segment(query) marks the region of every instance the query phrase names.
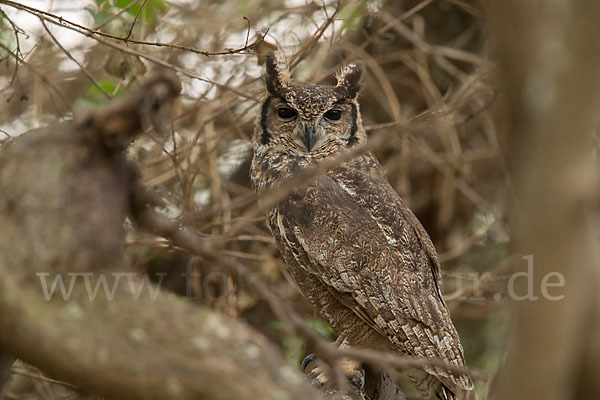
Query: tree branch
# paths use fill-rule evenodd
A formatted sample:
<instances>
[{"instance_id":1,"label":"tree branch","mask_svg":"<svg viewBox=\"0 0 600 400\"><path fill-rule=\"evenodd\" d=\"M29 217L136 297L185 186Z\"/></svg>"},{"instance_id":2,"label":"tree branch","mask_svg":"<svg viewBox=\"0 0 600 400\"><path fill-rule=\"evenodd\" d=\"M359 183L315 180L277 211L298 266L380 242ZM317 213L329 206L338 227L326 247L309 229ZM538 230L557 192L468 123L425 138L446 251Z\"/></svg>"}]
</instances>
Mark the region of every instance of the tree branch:
<instances>
[{"instance_id":1,"label":"tree branch","mask_svg":"<svg viewBox=\"0 0 600 400\"><path fill-rule=\"evenodd\" d=\"M319 399L319 394L300 373L288 364L268 340L244 324L165 293L150 285L148 276L139 276L123 263L123 223L130 205L135 176L125 159L124 146L150 122L158 123L181 88L173 75L161 75L144 83L141 87L106 107L65 122L22 135L0 150L0 255L0 349L40 368L52 377L76 385L80 390L117 398L154 399L174 398L183 399ZM67 292L51 294L54 279L64 280ZM103 293L101 279L108 283Z\"/></svg>"}]
</instances>

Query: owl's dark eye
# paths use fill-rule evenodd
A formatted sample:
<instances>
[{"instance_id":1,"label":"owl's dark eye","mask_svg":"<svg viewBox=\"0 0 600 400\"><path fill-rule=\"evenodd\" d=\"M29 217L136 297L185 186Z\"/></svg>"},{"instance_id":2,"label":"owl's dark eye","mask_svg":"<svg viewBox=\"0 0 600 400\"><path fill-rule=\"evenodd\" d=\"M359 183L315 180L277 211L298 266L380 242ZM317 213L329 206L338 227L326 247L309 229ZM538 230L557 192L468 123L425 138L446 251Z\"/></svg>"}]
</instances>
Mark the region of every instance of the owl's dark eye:
<instances>
[{"instance_id":1,"label":"owl's dark eye","mask_svg":"<svg viewBox=\"0 0 600 400\"><path fill-rule=\"evenodd\" d=\"M342 115L342 111L338 109L331 109L324 114L325 118L329 120L334 121L340 120Z\"/></svg>"},{"instance_id":2,"label":"owl's dark eye","mask_svg":"<svg viewBox=\"0 0 600 400\"><path fill-rule=\"evenodd\" d=\"M283 119L289 119L293 118L297 116L297 112L294 110L288 107L280 107L278 110L278 116Z\"/></svg>"}]
</instances>

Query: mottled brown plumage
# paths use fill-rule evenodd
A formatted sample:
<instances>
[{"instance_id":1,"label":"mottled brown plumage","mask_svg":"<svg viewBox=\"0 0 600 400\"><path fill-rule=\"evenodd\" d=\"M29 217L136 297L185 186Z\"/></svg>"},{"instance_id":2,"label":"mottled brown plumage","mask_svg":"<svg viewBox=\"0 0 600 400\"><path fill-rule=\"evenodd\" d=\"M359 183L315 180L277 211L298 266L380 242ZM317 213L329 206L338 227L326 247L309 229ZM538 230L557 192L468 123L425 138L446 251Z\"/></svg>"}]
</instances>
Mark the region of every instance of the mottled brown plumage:
<instances>
[{"instance_id":1,"label":"mottled brown plumage","mask_svg":"<svg viewBox=\"0 0 600 400\"><path fill-rule=\"evenodd\" d=\"M436 251L427 233L388 182L377 160L369 153L364 153L304 187L295 189L268 212L268 224L286 261L289 271L303 293L339 336L338 343L345 346L391 350L419 358L439 358L457 366L464 366L463 350L440 290L441 277ZM357 100L363 69L361 63L352 63L339 72L336 86L291 83L282 56L268 58L266 80L267 94L256 122L253 141L255 153L252 165L251 178L258 191L274 186L307 167L337 156L343 151L366 141ZM412 370L409 374L424 395L432 393L443 399L470 399L475 397L472 383L468 376L452 373L440 368L429 367L422 370Z\"/></svg>"}]
</instances>

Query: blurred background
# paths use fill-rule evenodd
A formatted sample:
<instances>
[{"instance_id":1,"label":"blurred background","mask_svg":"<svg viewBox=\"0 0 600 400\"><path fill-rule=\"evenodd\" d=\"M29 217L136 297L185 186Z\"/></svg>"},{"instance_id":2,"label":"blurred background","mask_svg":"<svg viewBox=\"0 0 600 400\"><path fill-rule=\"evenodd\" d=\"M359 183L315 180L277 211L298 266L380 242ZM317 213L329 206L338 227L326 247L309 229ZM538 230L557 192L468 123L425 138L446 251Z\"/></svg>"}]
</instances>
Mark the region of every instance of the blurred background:
<instances>
[{"instance_id":1,"label":"blurred background","mask_svg":"<svg viewBox=\"0 0 600 400\"><path fill-rule=\"evenodd\" d=\"M420 219L437 247L442 264L444 293L463 344L468 365L493 377L503 360L509 316L505 292L511 268L527 263L509 247L508 219L514 199L498 129L493 120L497 108L496 69L488 60L489 44L485 0L372 0L332 1L276 0L212 1L118 0L32 1L0 1L0 146L29 129L72 118L77 109L100 106L125 93L154 70L165 68L176 70L183 83L183 93L167 135L152 133L137 140L128 153L141 169L144 184L157 190L168 203L161 211L189 226L204 237L226 245L223 254L240 260L325 337L334 338L329 326L317 317L291 281L262 215L252 214L256 206L248 174L254 121L264 89L261 78L265 54L279 47L293 64L293 80L330 83L335 69L356 58L367 65L365 88L359 99L367 133L386 135L385 144L373 149L393 186ZM128 257L140 273L149 273L162 287L250 324L278 345L295 366L311 351L300 338L287 335L264 301L218 267L170 247L167 241L130 230L127 241ZM15 375L5 399L82 398L64 383L53 381L31 366L18 362L12 367ZM476 381L480 400L485 398L491 378ZM409 384L405 386L408 398L418 397Z\"/></svg>"}]
</instances>

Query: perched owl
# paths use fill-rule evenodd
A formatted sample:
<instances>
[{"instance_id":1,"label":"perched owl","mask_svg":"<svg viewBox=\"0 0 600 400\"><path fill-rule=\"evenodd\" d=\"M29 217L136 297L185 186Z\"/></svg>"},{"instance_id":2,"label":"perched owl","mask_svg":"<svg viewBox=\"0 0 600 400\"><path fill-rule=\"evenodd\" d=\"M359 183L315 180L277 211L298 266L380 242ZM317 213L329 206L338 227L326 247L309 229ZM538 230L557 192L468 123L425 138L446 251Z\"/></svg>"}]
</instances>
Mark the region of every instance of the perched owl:
<instances>
[{"instance_id":1,"label":"perched owl","mask_svg":"<svg viewBox=\"0 0 600 400\"><path fill-rule=\"evenodd\" d=\"M440 269L435 248L423 227L387 181L380 165L371 153L367 152L336 168L306 186L296 188L268 212L268 224L285 259L289 272L303 293L339 336L337 342L340 346L378 349L421 358L438 358L460 367L465 365L462 347L440 290ZM306 168L335 157L350 148L365 143L366 139L357 100L363 73L362 64L357 62L348 65L338 73L336 86L291 83L284 58L277 54L267 59L265 77L267 93L256 121L253 139L254 153L251 170L251 178L260 195L264 189L275 186ZM475 392L470 377L433 367L409 371L409 376L424 395L434 394L441 399L475 399Z\"/></svg>"}]
</instances>

